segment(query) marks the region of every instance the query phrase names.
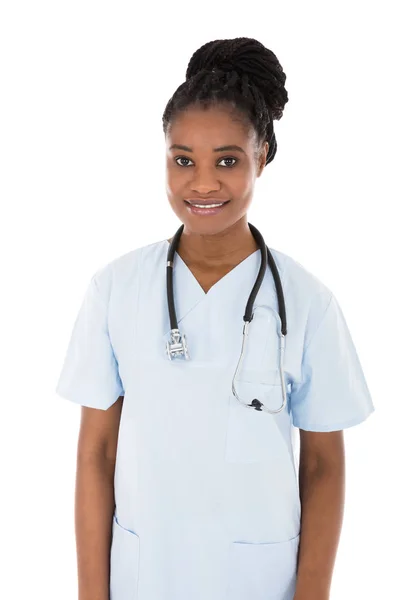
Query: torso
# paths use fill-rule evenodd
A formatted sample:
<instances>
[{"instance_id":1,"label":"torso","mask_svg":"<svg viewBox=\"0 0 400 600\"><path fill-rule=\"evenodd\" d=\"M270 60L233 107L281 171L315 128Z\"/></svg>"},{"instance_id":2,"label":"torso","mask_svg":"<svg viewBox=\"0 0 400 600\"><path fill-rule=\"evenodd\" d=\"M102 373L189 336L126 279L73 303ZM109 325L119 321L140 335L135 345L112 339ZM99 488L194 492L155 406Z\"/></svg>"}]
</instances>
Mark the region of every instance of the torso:
<instances>
[{"instance_id":1,"label":"torso","mask_svg":"<svg viewBox=\"0 0 400 600\"><path fill-rule=\"evenodd\" d=\"M170 338L170 321L165 288L165 267L168 251L165 241L142 248L135 256L135 267L125 258L113 270L114 291L109 318L110 333L125 394L120 424L115 472L115 505L119 526L115 525L111 555L110 586L113 600L232 600L248 596L245 585L255 583L253 598L288 600L293 598L296 554L299 537L301 511L292 447L289 405L275 418L267 413L247 410L233 396L232 381L243 343L243 312L259 269L260 257L258 253L244 259L250 248L242 248L240 255L223 257L224 265L193 263L184 252L174 262L174 297L177 323L187 342L190 360L170 361L166 355L166 343ZM254 320L241 364L237 389L243 400L257 398L272 408L280 406L282 392L276 367L279 354L277 298L272 276L268 270L260 288ZM294 352L293 342L289 339L285 364L287 382L294 372L301 374L301 346ZM296 296L289 290L286 295L290 320L298 329L307 317L298 310L292 318ZM302 338L295 329L294 342Z\"/></svg>"}]
</instances>

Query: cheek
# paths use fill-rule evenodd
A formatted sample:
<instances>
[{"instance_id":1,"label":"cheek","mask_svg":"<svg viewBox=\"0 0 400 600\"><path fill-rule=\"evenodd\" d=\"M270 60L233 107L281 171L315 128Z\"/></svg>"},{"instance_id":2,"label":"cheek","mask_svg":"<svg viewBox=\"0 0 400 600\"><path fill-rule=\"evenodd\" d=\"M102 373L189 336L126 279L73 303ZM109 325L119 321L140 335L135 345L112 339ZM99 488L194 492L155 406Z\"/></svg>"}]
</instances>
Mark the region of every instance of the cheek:
<instances>
[{"instance_id":1,"label":"cheek","mask_svg":"<svg viewBox=\"0 0 400 600\"><path fill-rule=\"evenodd\" d=\"M254 181L250 178L248 178L244 187L243 191L243 195L247 197L247 196L252 195L254 187Z\"/></svg>"},{"instance_id":2,"label":"cheek","mask_svg":"<svg viewBox=\"0 0 400 600\"><path fill-rule=\"evenodd\" d=\"M178 194L181 189L187 181L187 176L185 180L184 174L183 174L173 167L167 166L166 173L166 185L168 194L173 195Z\"/></svg>"},{"instance_id":3,"label":"cheek","mask_svg":"<svg viewBox=\"0 0 400 600\"><path fill-rule=\"evenodd\" d=\"M245 173L237 171L238 172L231 174L230 178L225 178L228 186L232 192L233 196L237 198L244 198L251 194L253 187L253 180L248 172Z\"/></svg>"}]
</instances>

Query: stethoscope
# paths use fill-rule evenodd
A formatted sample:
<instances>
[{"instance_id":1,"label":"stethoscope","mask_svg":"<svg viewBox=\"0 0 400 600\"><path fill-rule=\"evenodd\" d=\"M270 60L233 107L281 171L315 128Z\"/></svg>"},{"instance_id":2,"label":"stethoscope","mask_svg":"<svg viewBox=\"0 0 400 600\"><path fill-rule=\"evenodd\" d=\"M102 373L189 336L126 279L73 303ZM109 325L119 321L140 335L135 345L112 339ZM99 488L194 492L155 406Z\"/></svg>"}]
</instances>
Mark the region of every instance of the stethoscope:
<instances>
[{"instance_id":1,"label":"stethoscope","mask_svg":"<svg viewBox=\"0 0 400 600\"><path fill-rule=\"evenodd\" d=\"M261 252L261 263L258 275L247 302L245 313L243 318L244 322L242 345L240 357L232 381L232 391L236 399L244 406L273 414L281 412L286 407L287 399L284 370L285 337L287 333L285 302L280 277L274 259L261 234L252 224L248 223L251 232L258 245ZM279 409L269 410L264 404L257 399L253 399L250 404L243 402L237 394L235 386L235 379L244 355L245 344L248 334L249 325L253 318L253 308L255 299L260 287L267 268L267 257L273 276L278 300L279 314L281 321L280 348L280 375L283 401ZM173 263L174 255L184 228L182 224L173 237L168 251L167 260L166 276L168 308L171 328L170 334L171 338L166 344L166 352L170 360L174 358L183 356L187 361L189 357L186 336L180 332L177 321L173 293Z\"/></svg>"}]
</instances>

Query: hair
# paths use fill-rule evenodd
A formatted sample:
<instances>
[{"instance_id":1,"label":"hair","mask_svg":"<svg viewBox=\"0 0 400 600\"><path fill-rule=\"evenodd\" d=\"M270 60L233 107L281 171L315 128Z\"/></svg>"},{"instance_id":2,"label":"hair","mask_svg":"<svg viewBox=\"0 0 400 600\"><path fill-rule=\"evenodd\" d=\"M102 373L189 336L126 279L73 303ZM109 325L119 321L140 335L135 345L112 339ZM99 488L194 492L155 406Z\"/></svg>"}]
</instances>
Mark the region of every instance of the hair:
<instances>
[{"instance_id":1,"label":"hair","mask_svg":"<svg viewBox=\"0 0 400 600\"><path fill-rule=\"evenodd\" d=\"M210 41L195 51L188 64L186 72L186 79L176 90L167 103L162 119L164 135L166 134L173 118L191 106L205 108L212 106L226 105L241 113L245 124L252 124L256 132L258 143L263 145L268 142L269 148L265 165L270 163L276 154L277 146L273 125L273 119L279 120L282 116L284 107L289 98L285 86L286 76L275 54L253 38L239 37L232 39L226 39Z\"/></svg>"}]
</instances>

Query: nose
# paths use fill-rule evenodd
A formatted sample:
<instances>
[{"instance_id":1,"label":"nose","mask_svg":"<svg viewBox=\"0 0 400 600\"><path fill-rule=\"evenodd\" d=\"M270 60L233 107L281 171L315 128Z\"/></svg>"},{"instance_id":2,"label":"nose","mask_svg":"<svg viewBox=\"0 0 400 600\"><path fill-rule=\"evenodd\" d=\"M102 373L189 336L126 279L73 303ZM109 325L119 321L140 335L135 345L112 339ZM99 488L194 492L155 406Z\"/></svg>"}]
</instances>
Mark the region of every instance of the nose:
<instances>
[{"instance_id":1,"label":"nose","mask_svg":"<svg viewBox=\"0 0 400 600\"><path fill-rule=\"evenodd\" d=\"M198 169L194 174L190 183L190 190L202 194L207 194L211 192L215 192L220 190L220 183L216 177L214 172L209 169Z\"/></svg>"}]
</instances>

